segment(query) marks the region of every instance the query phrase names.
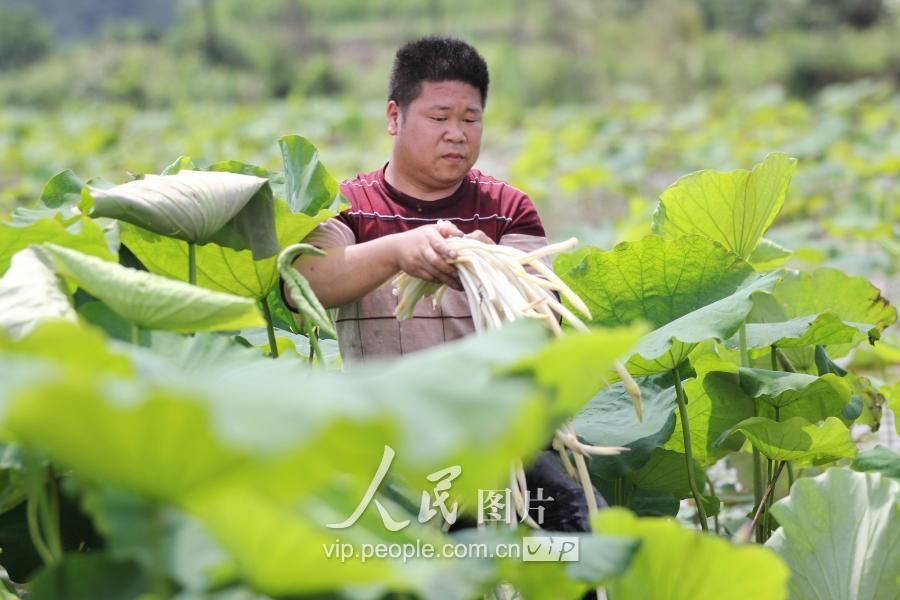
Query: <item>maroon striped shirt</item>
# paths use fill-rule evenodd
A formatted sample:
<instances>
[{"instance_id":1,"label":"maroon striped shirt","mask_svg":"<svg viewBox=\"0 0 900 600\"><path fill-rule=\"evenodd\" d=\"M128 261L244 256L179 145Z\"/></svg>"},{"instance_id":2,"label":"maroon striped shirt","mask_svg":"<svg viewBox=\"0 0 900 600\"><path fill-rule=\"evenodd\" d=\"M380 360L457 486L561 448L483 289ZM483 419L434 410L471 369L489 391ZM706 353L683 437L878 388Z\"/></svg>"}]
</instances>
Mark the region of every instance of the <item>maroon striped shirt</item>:
<instances>
[{"instance_id":1,"label":"maroon striped shirt","mask_svg":"<svg viewBox=\"0 0 900 600\"><path fill-rule=\"evenodd\" d=\"M324 249L364 242L442 220L450 221L466 234L479 229L496 242L529 251L546 244L545 232L535 207L525 193L510 185L473 169L469 171L459 188L452 195L438 200L424 201L402 193L386 182L383 168L343 182L339 188L351 206L338 216L320 225L306 240ZM337 308L335 317L343 361L349 363L365 358L400 355L457 339L474 331L471 315L464 293L448 289L440 306L434 307L429 298L419 301L412 319L399 322L393 314L397 301L389 282L356 301Z\"/></svg>"}]
</instances>

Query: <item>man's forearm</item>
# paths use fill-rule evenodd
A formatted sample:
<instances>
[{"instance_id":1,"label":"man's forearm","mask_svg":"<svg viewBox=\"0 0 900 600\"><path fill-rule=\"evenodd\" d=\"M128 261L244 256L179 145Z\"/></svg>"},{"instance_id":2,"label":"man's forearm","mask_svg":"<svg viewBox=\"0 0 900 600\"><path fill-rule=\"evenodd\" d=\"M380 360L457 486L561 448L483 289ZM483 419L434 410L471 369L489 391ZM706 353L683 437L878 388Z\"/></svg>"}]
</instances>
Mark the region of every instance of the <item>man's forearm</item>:
<instances>
[{"instance_id":1,"label":"man's forearm","mask_svg":"<svg viewBox=\"0 0 900 600\"><path fill-rule=\"evenodd\" d=\"M396 245L398 241L395 236L386 236L362 244L326 249L326 257L303 256L294 261L294 267L309 281L310 285L322 304L327 308L336 307L356 300L383 284L399 271Z\"/></svg>"}]
</instances>

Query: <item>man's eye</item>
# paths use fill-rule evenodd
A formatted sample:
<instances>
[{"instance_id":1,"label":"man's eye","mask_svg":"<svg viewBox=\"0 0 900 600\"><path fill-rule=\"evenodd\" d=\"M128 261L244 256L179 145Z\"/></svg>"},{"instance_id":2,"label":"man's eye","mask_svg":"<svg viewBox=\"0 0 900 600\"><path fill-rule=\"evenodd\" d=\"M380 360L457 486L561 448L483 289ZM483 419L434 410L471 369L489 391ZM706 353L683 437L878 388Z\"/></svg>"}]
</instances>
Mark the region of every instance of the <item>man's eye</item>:
<instances>
[{"instance_id":1,"label":"man's eye","mask_svg":"<svg viewBox=\"0 0 900 600\"><path fill-rule=\"evenodd\" d=\"M472 124L477 123L481 120L477 119L465 119L464 122L467 123Z\"/></svg>"},{"instance_id":2,"label":"man's eye","mask_svg":"<svg viewBox=\"0 0 900 600\"><path fill-rule=\"evenodd\" d=\"M446 121L448 119L445 117L432 117L431 116L432 120L440 122Z\"/></svg>"}]
</instances>

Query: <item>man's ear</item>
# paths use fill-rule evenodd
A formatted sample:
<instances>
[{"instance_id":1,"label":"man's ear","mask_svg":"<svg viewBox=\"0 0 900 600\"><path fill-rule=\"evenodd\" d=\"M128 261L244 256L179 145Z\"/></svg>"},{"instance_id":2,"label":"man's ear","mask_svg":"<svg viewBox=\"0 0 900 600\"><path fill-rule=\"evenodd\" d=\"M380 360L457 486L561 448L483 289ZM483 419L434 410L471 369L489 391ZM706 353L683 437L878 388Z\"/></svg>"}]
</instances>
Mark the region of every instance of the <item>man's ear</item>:
<instances>
[{"instance_id":1,"label":"man's ear","mask_svg":"<svg viewBox=\"0 0 900 600\"><path fill-rule=\"evenodd\" d=\"M387 105L386 115L387 119L387 131L392 137L398 134L400 122L400 109L398 105L394 100L390 100Z\"/></svg>"}]
</instances>

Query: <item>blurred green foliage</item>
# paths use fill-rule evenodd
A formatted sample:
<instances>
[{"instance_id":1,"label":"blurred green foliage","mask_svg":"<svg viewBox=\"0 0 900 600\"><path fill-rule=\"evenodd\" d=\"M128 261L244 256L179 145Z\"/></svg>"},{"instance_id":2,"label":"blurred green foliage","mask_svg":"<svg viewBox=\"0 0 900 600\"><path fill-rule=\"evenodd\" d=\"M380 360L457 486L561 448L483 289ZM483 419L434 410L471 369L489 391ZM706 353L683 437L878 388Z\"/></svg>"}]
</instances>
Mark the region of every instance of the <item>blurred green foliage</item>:
<instances>
[{"instance_id":1,"label":"blurred green foliage","mask_svg":"<svg viewBox=\"0 0 900 600\"><path fill-rule=\"evenodd\" d=\"M900 252L879 222L896 220L900 111L900 50L896 4L872 0L614 0L598 3L581 0L498 0L487 6L474 0L383 0L325 3L308 0L184 0L150 6L135 0L109 10L109 21L81 41L57 41L41 60L0 75L0 211L34 203L44 182L64 168L123 181L132 173L157 172L178 155L191 155L201 165L229 156L276 169L280 156L273 139L296 132L315 142L330 170L341 178L385 164L391 143L383 128L385 87L394 50L406 39L434 32L456 35L475 43L488 60L493 77L480 167L525 189L538 203L553 231L583 224L579 237L605 244L638 235L657 194L681 174L700 168L728 169L757 162L769 152L784 151L801 160L792 190L802 201L789 203L782 222L822 219L830 228L859 237L876 236L892 258ZM73 30L82 26L76 16L101 3L42 0L33 5L58 11L48 23L70 16ZM812 241L797 254L818 261L835 259L832 248L813 239L821 228L793 234ZM892 261L877 255L840 259L866 269L891 271ZM25 0L0 0L4 16Z\"/></svg>"},{"instance_id":2,"label":"blurred green foliage","mask_svg":"<svg viewBox=\"0 0 900 600\"><path fill-rule=\"evenodd\" d=\"M679 100L707 90L723 87L744 91L777 81L799 96L809 96L828 84L868 77L900 78L900 47L896 43L898 17L883 0L612 0L600 3L583 0L498 0L487 5L472 0L390 1L322 3L309 0L208 0L111 3L107 0L41 0L32 5L22 0L0 0L0 11L14 15L21 4L40 9L62 43L43 61L0 78L0 102L49 108L74 99L92 102L123 101L143 108L169 107L182 102L242 102L296 96L348 94L365 99L382 98L393 52L404 40L431 33L452 34L474 42L485 55L495 75L491 97L523 107L544 103L600 101L622 84L640 85L660 97ZM0 64L18 65L11 58L29 45L18 43L0 47ZM43 24L16 27L18 34L42 41ZM29 56L37 59L48 48L37 43Z\"/></svg>"},{"instance_id":3,"label":"blurred green foliage","mask_svg":"<svg viewBox=\"0 0 900 600\"><path fill-rule=\"evenodd\" d=\"M22 67L38 61L46 55L51 47L51 35L49 27L41 21L37 14L26 8L9 8L2 11L2 18L0 18L0 71Z\"/></svg>"}]
</instances>

